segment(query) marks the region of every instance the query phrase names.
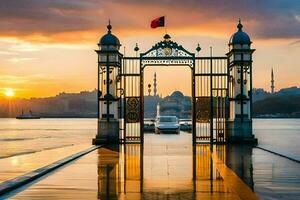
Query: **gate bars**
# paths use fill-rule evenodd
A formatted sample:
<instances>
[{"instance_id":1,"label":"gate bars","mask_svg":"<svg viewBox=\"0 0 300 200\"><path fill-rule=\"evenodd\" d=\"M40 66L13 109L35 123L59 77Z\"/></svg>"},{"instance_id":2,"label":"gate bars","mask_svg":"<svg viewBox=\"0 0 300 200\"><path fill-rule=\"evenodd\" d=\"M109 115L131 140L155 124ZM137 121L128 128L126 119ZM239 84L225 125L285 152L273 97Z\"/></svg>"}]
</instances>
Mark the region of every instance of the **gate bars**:
<instances>
[{"instance_id":1,"label":"gate bars","mask_svg":"<svg viewBox=\"0 0 300 200\"><path fill-rule=\"evenodd\" d=\"M142 143L141 136L141 130L142 124L143 119L141 119L141 94L140 89L141 77L140 62L139 58L135 57L126 57L128 58L123 58L121 70L121 80L123 87L123 97L121 98L122 104L121 108L121 113L123 113L123 119L121 124L123 131L120 132L120 143L126 143L131 142Z\"/></svg>"},{"instance_id":2,"label":"gate bars","mask_svg":"<svg viewBox=\"0 0 300 200\"><path fill-rule=\"evenodd\" d=\"M193 140L193 144L200 143L222 143L226 142L226 124L229 112L228 95L229 84L228 83L229 78L227 57L193 57L193 67L191 68L192 84L192 108ZM120 102L120 112L123 117L120 124L120 143L143 143L143 126L144 106L143 97L144 87L144 77L142 62L143 58L137 57L123 57L121 71L121 82L120 86L123 92ZM169 57L169 61L175 58ZM156 60L157 58L154 57L150 59Z\"/></svg>"},{"instance_id":3,"label":"gate bars","mask_svg":"<svg viewBox=\"0 0 300 200\"><path fill-rule=\"evenodd\" d=\"M228 64L227 57L195 57L195 67L194 71L195 83L195 96L193 97L194 109L193 108L194 115L193 124L195 128L194 139L195 143L222 143L226 142L226 123L228 116L228 70Z\"/></svg>"}]
</instances>

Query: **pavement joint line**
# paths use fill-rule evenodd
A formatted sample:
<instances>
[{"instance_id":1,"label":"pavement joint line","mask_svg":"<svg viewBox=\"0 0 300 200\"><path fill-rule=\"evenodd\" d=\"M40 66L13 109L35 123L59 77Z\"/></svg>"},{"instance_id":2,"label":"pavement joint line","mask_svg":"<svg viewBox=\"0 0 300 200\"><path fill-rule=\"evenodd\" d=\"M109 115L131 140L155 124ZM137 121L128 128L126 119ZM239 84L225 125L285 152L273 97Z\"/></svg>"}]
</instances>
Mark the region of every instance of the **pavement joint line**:
<instances>
[{"instance_id":1,"label":"pavement joint line","mask_svg":"<svg viewBox=\"0 0 300 200\"><path fill-rule=\"evenodd\" d=\"M234 192L240 199L254 200L258 200L259 199L256 194L252 191L248 185L244 183L238 175L228 167L224 164L222 160L217 157L219 156L215 153L217 152L212 152L211 154L213 162L219 172L225 183L229 186L230 190Z\"/></svg>"},{"instance_id":2,"label":"pavement joint line","mask_svg":"<svg viewBox=\"0 0 300 200\"><path fill-rule=\"evenodd\" d=\"M254 147L268 152L279 156L282 157L283 157L290 160L295 162L300 163L300 160L296 159L293 158L277 152L273 151L263 147L258 146Z\"/></svg>"},{"instance_id":3,"label":"pavement joint line","mask_svg":"<svg viewBox=\"0 0 300 200\"><path fill-rule=\"evenodd\" d=\"M1 183L0 186L0 197L5 194L25 185L59 168L70 162L87 154L101 147L102 146L93 146L89 148L71 155L64 158L46 166L37 169L25 174Z\"/></svg>"}]
</instances>

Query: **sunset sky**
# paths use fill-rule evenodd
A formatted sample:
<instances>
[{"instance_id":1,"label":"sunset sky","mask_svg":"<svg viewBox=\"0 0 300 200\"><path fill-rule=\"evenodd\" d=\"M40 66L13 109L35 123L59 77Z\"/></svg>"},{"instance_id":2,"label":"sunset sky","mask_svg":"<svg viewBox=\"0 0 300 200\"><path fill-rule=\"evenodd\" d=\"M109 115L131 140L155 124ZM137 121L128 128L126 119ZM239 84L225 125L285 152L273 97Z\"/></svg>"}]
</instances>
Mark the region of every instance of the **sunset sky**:
<instances>
[{"instance_id":1,"label":"sunset sky","mask_svg":"<svg viewBox=\"0 0 300 200\"><path fill-rule=\"evenodd\" d=\"M120 40L122 44L121 51L126 46L126 55L134 55L133 47L138 43L142 53L161 40L166 31L171 35L172 40L183 45L188 50L194 53L198 42L202 48L200 55L205 56L209 55L209 47L213 46L213 55L223 56L228 50L228 42L230 37L236 30L237 21L241 17L245 32L249 34L253 42L252 47L255 48L253 70L254 87L270 90L270 75L271 67L274 67L276 91L283 87L300 86L300 1L294 0L212 0L208 1L200 0L150 0L71 0L2 0L0 6L0 97L10 88L14 91L16 97L41 97L52 96L60 92L77 92L83 90L92 90L96 88L97 78L97 57L94 51L101 36L106 33L106 26L109 18L112 22L113 32ZM159 69L153 67L146 71L145 83L149 83L155 70L158 74L159 93L165 95L176 88L188 94L190 90L190 80L188 68L177 68ZM151 20L162 15L166 16L166 28L150 29ZM175 77L179 74L185 74L186 79L179 80L174 78L167 80L166 74L170 77Z\"/></svg>"}]
</instances>

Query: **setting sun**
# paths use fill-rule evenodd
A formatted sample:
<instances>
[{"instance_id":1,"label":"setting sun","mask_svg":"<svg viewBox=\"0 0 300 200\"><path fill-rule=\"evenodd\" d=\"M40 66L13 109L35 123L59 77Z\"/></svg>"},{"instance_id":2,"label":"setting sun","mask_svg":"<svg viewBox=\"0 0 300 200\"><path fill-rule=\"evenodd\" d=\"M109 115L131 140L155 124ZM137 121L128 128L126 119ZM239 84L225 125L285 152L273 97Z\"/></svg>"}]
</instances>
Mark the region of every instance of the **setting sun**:
<instances>
[{"instance_id":1,"label":"setting sun","mask_svg":"<svg viewBox=\"0 0 300 200\"><path fill-rule=\"evenodd\" d=\"M6 95L4 96L11 97L15 95L15 91L14 93L13 89L9 88L7 88L4 93Z\"/></svg>"}]
</instances>

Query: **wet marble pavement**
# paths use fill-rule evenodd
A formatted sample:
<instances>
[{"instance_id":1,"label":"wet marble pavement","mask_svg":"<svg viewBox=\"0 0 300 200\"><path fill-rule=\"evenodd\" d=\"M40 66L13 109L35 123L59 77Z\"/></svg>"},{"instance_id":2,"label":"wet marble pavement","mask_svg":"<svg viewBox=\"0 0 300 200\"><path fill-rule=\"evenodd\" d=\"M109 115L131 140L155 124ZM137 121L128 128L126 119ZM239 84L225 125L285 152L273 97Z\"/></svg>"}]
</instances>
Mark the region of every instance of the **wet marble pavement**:
<instances>
[{"instance_id":1,"label":"wet marble pavement","mask_svg":"<svg viewBox=\"0 0 300 200\"><path fill-rule=\"evenodd\" d=\"M20 191L10 194L6 197L12 199L130 199L229 199L258 199L257 195L263 199L285 199L293 195L286 196L286 190L282 187L287 187L297 182L298 175L292 174L288 178L285 173L279 173L283 166L278 163L287 163L287 159L275 157L267 152L247 146L230 146L220 145L211 147L204 144L193 147L191 143L191 134L182 133L178 135L157 135L149 134L145 135L145 143L143 147L137 144L130 144L98 149L32 184ZM290 191L294 191L295 198L300 193L298 182L294 187L290 187ZM295 163L290 163L286 171L300 169ZM270 166L275 166L276 173L270 173ZM274 177L278 177L277 184L272 181ZM294 182L285 183L293 179Z\"/></svg>"},{"instance_id":2,"label":"wet marble pavement","mask_svg":"<svg viewBox=\"0 0 300 200\"><path fill-rule=\"evenodd\" d=\"M10 180L27 173L33 171L37 169L53 163L70 155L81 151L90 147L91 147L91 144L85 143L86 144L75 145L47 150L41 151L39 152L13 156L11 157L0 159L0 184L5 181Z\"/></svg>"}]
</instances>

